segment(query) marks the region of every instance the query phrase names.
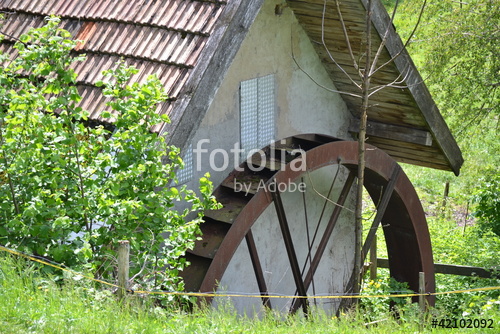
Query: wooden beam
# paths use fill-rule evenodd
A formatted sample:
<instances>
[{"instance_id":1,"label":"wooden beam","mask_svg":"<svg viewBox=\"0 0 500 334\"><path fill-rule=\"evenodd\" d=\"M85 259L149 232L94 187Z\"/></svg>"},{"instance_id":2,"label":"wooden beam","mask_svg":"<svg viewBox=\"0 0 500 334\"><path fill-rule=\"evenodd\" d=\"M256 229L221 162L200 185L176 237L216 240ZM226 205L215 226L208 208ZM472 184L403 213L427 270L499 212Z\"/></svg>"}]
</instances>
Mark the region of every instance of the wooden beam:
<instances>
[{"instance_id":1,"label":"wooden beam","mask_svg":"<svg viewBox=\"0 0 500 334\"><path fill-rule=\"evenodd\" d=\"M434 263L435 273L436 273L465 276L474 276L482 278L493 278L500 279L500 274L493 269L481 268L482 267L466 266ZM383 268L389 268L389 259L379 258L377 260L377 266Z\"/></svg>"},{"instance_id":2,"label":"wooden beam","mask_svg":"<svg viewBox=\"0 0 500 334\"><path fill-rule=\"evenodd\" d=\"M367 126L367 136L376 137L399 141L428 146L432 146L432 136L430 132L423 130L389 124L368 121ZM357 134L359 130L360 123L360 119L353 118L350 123L349 132Z\"/></svg>"},{"instance_id":3,"label":"wooden beam","mask_svg":"<svg viewBox=\"0 0 500 334\"><path fill-rule=\"evenodd\" d=\"M268 296L268 291L260 260L258 254L257 248L255 242L251 228L245 236L251 260L253 266L262 300L264 306L271 309L271 304L270 299Z\"/></svg>"}]
</instances>

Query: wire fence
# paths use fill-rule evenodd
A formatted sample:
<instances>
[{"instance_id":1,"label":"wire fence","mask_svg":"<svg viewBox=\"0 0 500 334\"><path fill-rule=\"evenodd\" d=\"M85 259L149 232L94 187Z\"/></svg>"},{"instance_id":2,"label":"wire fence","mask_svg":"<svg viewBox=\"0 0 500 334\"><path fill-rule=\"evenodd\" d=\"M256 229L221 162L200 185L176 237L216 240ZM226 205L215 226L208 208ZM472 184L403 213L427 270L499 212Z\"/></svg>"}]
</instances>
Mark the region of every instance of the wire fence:
<instances>
[{"instance_id":1,"label":"wire fence","mask_svg":"<svg viewBox=\"0 0 500 334\"><path fill-rule=\"evenodd\" d=\"M500 286L494 286L490 287L486 287L458 290L435 292L415 293L382 294L372 295L350 294L328 295L309 295L305 296L291 295L265 294L265 298L280 299L350 299L373 298L400 298L424 296L433 296L464 293L489 291L496 290L500 290ZM262 298L263 294L228 293L204 292L165 291L151 291L127 289L128 293L151 295L161 295L182 296L203 297L207 298L222 297L229 297L234 298L238 297L251 298ZM8 248L4 246L0 246L0 250L20 257L73 274L98 283L115 288L122 288L121 286L77 272L60 264L55 264L35 256L26 254L19 251Z\"/></svg>"}]
</instances>

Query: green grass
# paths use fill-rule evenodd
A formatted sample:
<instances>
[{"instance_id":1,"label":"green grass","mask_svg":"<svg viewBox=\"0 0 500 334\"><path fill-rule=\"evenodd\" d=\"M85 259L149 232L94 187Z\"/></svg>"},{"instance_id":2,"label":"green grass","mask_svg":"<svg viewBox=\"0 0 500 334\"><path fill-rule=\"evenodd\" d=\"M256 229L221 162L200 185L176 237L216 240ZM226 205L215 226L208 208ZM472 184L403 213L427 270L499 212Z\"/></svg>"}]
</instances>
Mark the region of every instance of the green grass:
<instances>
[{"instance_id":1,"label":"green grass","mask_svg":"<svg viewBox=\"0 0 500 334\"><path fill-rule=\"evenodd\" d=\"M306 320L302 314L286 316L269 313L260 319L241 317L229 306L216 310L210 308L198 309L191 313L169 310L155 306L150 299L138 296L129 298L125 303L118 303L114 295L107 291L93 288L86 282L67 278L64 284L58 285L47 276L39 273L35 264L16 259L9 256L0 256L0 333L248 333L328 333L332 332L353 333L403 333L422 332L450 333L450 329L431 329L428 323L423 327L418 321L419 315L414 306L406 307L398 322L388 312L376 314L377 320L383 320L375 324L366 325L373 320L364 310L341 315L339 318L328 316L317 310ZM494 317L497 330L500 326L500 311L489 312L488 317ZM464 328L463 332L472 332Z\"/></svg>"}]
</instances>

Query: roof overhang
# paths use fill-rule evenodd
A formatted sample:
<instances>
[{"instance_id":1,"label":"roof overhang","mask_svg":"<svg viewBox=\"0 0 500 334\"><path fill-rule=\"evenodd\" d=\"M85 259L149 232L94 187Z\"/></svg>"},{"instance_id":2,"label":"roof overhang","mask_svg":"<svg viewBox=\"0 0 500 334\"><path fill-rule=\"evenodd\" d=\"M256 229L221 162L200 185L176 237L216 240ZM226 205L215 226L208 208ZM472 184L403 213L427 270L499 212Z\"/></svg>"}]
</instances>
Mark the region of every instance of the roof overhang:
<instances>
[{"instance_id":1,"label":"roof overhang","mask_svg":"<svg viewBox=\"0 0 500 334\"><path fill-rule=\"evenodd\" d=\"M381 65L395 58L372 77L373 88L392 83L389 87L385 87L372 95L369 101L368 117L367 142L384 150L398 161L423 166L453 171L457 176L463 163L461 151L440 113L415 65L391 22L389 15L380 0L372 0L371 18L372 26L372 56L376 53L384 36L388 36L377 65ZM288 4L312 42L331 79L342 95L353 117L349 129L354 136L359 132L360 114L363 99L353 96L361 93L358 87L361 83L359 72L355 67L353 59L362 61L366 51L366 14L369 0L287 0ZM339 13L339 9L345 26L345 34ZM349 47L352 51L353 57L349 55ZM348 46L346 34L350 42Z\"/></svg>"}]
</instances>

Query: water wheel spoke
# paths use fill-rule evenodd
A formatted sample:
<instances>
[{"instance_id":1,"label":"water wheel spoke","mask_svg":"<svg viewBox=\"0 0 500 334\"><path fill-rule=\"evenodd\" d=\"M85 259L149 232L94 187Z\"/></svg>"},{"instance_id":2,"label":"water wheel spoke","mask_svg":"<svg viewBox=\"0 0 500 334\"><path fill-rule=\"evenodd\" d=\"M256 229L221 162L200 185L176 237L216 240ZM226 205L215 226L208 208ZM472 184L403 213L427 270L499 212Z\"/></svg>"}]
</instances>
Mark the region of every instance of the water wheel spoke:
<instances>
[{"instance_id":1,"label":"water wheel spoke","mask_svg":"<svg viewBox=\"0 0 500 334\"><path fill-rule=\"evenodd\" d=\"M329 199L338 175L340 168L340 164L335 175L335 176L332 180L331 186L330 187L328 193L324 199L324 201L321 213L316 224L316 228L315 228L312 240L309 240L309 233L308 234L308 253L302 269L302 275L304 272L308 262L310 263L312 259L311 250L312 252L312 247L316 240L319 230L320 225L325 211L329 202ZM307 215L307 211L305 199L305 192L303 193L304 209L306 215L306 224L308 225ZM309 232L309 226L307 226L307 231ZM304 182L303 179L302 177L302 182Z\"/></svg>"},{"instance_id":2,"label":"water wheel spoke","mask_svg":"<svg viewBox=\"0 0 500 334\"><path fill-rule=\"evenodd\" d=\"M266 307L271 308L271 302L268 293L268 291L263 273L262 267L260 261L254 239L253 234L251 230L249 230L245 237L246 241L249 251L253 268L256 276L257 282L262 298L263 305Z\"/></svg>"},{"instance_id":3,"label":"water wheel spoke","mask_svg":"<svg viewBox=\"0 0 500 334\"><path fill-rule=\"evenodd\" d=\"M388 183L383 192L381 199L377 208L377 212L368 233L364 243L362 247L361 258L361 263L364 263L367 254L372 243L378 227L383 218L391 197L396 183L401 171L401 167L396 164L393 170Z\"/></svg>"},{"instance_id":4,"label":"water wheel spoke","mask_svg":"<svg viewBox=\"0 0 500 334\"><path fill-rule=\"evenodd\" d=\"M306 297L306 288L305 288L296 254L291 235L289 225L287 220L286 215L281 198L280 192L277 190L270 192L275 206L278 219L289 261L295 283L299 296ZM308 302L307 298L300 298L300 301L303 308L304 313L307 314L308 312Z\"/></svg>"},{"instance_id":5,"label":"water wheel spoke","mask_svg":"<svg viewBox=\"0 0 500 334\"><path fill-rule=\"evenodd\" d=\"M308 262L310 266L311 264L312 258L311 254L313 243L314 243L318 227L319 227L319 222L314 235L314 238L311 240L309 228L309 222L307 210L306 197L306 193L302 191L302 201L304 213L304 219L306 231L307 243L307 256L301 271L301 276L303 277L304 272ZM312 284L313 294L316 295L314 281L313 279ZM302 184L304 182L304 178L302 176L301 180Z\"/></svg>"},{"instance_id":6,"label":"water wheel spoke","mask_svg":"<svg viewBox=\"0 0 500 334\"><path fill-rule=\"evenodd\" d=\"M372 243L378 227L383 218L401 171L403 171L399 165L395 164L393 169L389 180L384 190L381 198L377 207L377 212L368 233L364 243L362 247L361 256L361 263L364 263L367 254L370 247ZM354 275L360 275L360 273L356 273L353 271L348 282L346 286L345 292L349 292L352 290L354 282ZM342 308L345 303L341 303L341 308Z\"/></svg>"},{"instance_id":7,"label":"water wheel spoke","mask_svg":"<svg viewBox=\"0 0 500 334\"><path fill-rule=\"evenodd\" d=\"M351 172L348 177L340 194L328 223L321 239L319 243L315 254L310 267L305 277L304 281L304 285L306 290L308 289L313 279L314 274L319 264L332 234L341 212L343 206L349 194L355 179L355 174ZM298 306L296 302L292 306L291 311L295 312Z\"/></svg>"}]
</instances>

